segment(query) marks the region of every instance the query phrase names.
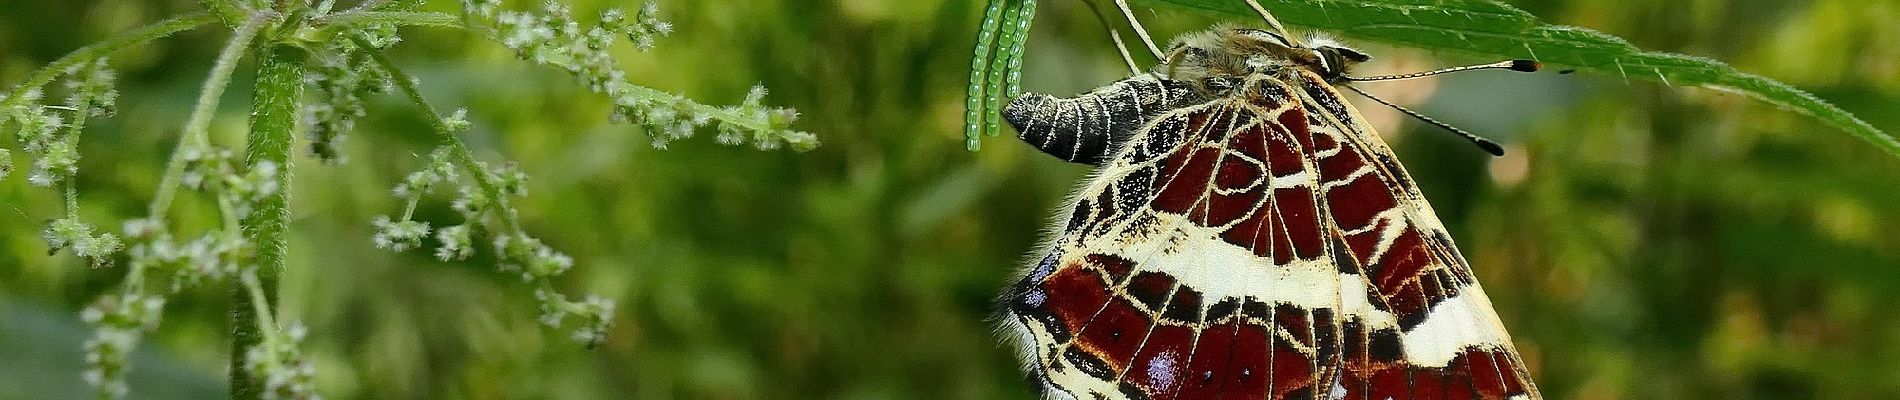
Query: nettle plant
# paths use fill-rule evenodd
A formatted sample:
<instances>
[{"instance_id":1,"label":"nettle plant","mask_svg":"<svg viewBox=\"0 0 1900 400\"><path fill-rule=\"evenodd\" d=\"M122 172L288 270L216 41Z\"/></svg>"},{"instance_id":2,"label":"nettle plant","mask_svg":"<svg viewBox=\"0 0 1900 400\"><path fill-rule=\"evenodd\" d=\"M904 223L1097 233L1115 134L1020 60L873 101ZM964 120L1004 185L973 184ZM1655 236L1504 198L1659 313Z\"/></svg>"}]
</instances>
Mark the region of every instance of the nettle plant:
<instances>
[{"instance_id":1,"label":"nettle plant","mask_svg":"<svg viewBox=\"0 0 1900 400\"><path fill-rule=\"evenodd\" d=\"M125 280L81 312L95 332L85 344L89 368L84 377L104 399L124 397L128 353L161 322L168 295L234 281L231 393L237 399L316 399L313 368L298 348L308 331L296 321L285 321L276 310L277 277L284 271L294 132L304 131L305 157L327 163L343 162L340 143L366 113L366 99L391 92L409 101L440 141L424 168L407 175L392 191L406 206L373 221L375 246L397 252L433 246L433 255L445 261L466 260L478 252L491 252L499 270L518 275L533 291L544 324L590 346L601 342L614 314L614 301L596 296L574 298L555 289L553 280L574 265L573 259L526 231L511 200L525 195L527 176L512 164L480 161L459 135L471 127L463 109L444 115L420 96L417 82L385 54L401 42L399 27L418 26L467 30L515 51L520 59L565 71L589 89L614 101L613 120L643 126L657 148L709 128L721 144L805 150L817 145L814 135L791 129L796 112L762 105L765 89L756 87L738 106L713 106L630 82L611 50L621 45L646 50L672 30L651 1L633 13L611 8L589 21L577 20L567 6L552 0L533 10L506 9L498 0L463 0L460 15L418 11L424 0L367 0L345 6L332 0L202 0L204 12L173 17L76 50L41 69L0 95L0 126L17 139L27 183L64 198L64 214L48 223L42 235L53 253L65 251L99 268L123 268ZM113 116L117 95L110 54L190 29L221 29L231 31L202 87L144 216L99 226L78 217L78 143L89 119ZM211 140L211 120L234 72L245 57L254 58L256 80L249 130L243 149ZM168 219L175 197L201 195L216 203L220 224L201 232L184 232ZM448 194L462 220L442 227L412 218L420 201L435 194ZM0 147L0 180L12 175L14 151Z\"/></svg>"}]
</instances>

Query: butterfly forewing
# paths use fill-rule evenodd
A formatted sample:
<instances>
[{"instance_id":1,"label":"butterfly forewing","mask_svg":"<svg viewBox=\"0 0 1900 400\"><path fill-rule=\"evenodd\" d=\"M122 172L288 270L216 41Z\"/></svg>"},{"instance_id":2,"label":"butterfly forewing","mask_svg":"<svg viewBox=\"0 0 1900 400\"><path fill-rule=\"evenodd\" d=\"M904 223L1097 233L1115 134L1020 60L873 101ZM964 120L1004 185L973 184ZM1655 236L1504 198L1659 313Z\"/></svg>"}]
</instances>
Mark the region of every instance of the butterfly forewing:
<instances>
[{"instance_id":1,"label":"butterfly forewing","mask_svg":"<svg viewBox=\"0 0 1900 400\"><path fill-rule=\"evenodd\" d=\"M1343 377L1346 398L1438 398L1437 392L1452 398L1504 398L1537 395L1524 366L1465 259L1460 255L1433 211L1389 149L1330 85L1311 73L1301 72L1293 78L1317 145L1312 155L1319 166L1321 188L1332 226L1329 234L1342 245L1336 261L1360 270L1361 274L1343 274L1342 279L1360 279L1365 289L1364 301L1371 309L1357 322L1343 326L1348 350Z\"/></svg>"},{"instance_id":2,"label":"butterfly forewing","mask_svg":"<svg viewBox=\"0 0 1900 400\"><path fill-rule=\"evenodd\" d=\"M1081 190L1058 237L1008 296L1009 321L1021 336L1029 366L1055 396L1087 399L1476 398L1535 397L1523 368L1466 265L1390 152L1330 86L1311 73L1300 72L1283 79L1258 74L1232 93L1158 114L1135 131Z\"/></svg>"}]
</instances>

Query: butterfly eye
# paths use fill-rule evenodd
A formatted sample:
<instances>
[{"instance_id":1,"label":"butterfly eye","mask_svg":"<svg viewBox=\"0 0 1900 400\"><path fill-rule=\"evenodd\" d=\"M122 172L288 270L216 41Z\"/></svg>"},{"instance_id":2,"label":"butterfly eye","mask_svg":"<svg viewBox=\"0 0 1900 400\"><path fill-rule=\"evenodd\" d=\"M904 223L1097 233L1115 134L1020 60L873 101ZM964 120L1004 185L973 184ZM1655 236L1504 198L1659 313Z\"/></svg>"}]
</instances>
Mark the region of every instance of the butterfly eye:
<instances>
[{"instance_id":1,"label":"butterfly eye","mask_svg":"<svg viewBox=\"0 0 1900 400\"><path fill-rule=\"evenodd\" d=\"M1190 57L1197 59L1204 59L1208 57L1208 52L1206 49L1197 47L1191 47L1186 50L1186 54Z\"/></svg>"},{"instance_id":2,"label":"butterfly eye","mask_svg":"<svg viewBox=\"0 0 1900 400\"><path fill-rule=\"evenodd\" d=\"M1344 59L1355 62L1365 62L1371 59L1369 55L1351 48L1343 47L1329 47L1334 52Z\"/></svg>"}]
</instances>

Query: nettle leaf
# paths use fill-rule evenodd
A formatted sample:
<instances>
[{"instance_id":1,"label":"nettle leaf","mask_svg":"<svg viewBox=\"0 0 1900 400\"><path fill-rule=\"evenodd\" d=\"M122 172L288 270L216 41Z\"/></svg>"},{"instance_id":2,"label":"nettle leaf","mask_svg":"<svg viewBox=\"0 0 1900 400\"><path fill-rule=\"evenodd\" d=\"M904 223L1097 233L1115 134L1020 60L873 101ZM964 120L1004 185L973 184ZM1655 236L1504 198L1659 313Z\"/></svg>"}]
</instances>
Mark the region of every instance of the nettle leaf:
<instances>
[{"instance_id":1,"label":"nettle leaf","mask_svg":"<svg viewBox=\"0 0 1900 400\"><path fill-rule=\"evenodd\" d=\"M1900 141L1857 117L1809 93L1766 77L1741 72L1726 64L1706 58L1670 53L1644 51L1619 38L1580 27L1547 24L1525 11L1495 1L1479 0L1409 0L1387 1L1311 0L1260 0L1283 23L1320 29L1357 38L1424 48L1446 50L1508 58L1528 58L1566 68L1662 82L1666 84L1698 86L1746 95L1823 121L1900 157ZM1147 4L1177 6L1248 18L1259 17L1241 0L1138 0Z\"/></svg>"}]
</instances>

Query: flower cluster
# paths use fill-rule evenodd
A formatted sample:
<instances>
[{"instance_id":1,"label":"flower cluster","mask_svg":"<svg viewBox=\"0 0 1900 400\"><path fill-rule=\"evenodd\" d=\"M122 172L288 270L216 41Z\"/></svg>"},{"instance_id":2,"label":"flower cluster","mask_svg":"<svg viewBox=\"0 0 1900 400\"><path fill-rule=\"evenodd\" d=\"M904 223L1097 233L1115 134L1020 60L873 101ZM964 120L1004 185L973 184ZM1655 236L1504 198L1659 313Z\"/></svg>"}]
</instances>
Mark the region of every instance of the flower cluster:
<instances>
[{"instance_id":1,"label":"flower cluster","mask_svg":"<svg viewBox=\"0 0 1900 400\"><path fill-rule=\"evenodd\" d=\"M550 1L538 12L500 10L497 0L464 0L464 14L468 19L485 23L488 36L517 53L524 60L562 69L586 84L591 91L608 96L615 104L614 120L638 122L646 127L655 147L662 148L671 141L692 136L697 129L717 121L720 143L735 145L750 142L760 149L774 149L786 144L801 151L817 146L815 135L790 129L797 116L793 110L762 106L763 89L756 89L738 106L718 107L701 104L683 96L636 85L629 81L609 49L624 36L642 51L652 48L655 40L671 32L672 26L658 18L657 6L649 0L635 18L628 18L623 10L611 9L603 12L598 23L585 27L573 18L567 6Z\"/></svg>"},{"instance_id":2,"label":"flower cluster","mask_svg":"<svg viewBox=\"0 0 1900 400\"><path fill-rule=\"evenodd\" d=\"M42 92L36 87L9 99L4 115L0 115L0 123L12 127L24 153L35 158L27 179L34 186L49 187L58 182L60 177L76 173L76 165L78 158L74 141L64 139L70 131L65 130L66 120L57 113L61 108L41 105Z\"/></svg>"},{"instance_id":3,"label":"flower cluster","mask_svg":"<svg viewBox=\"0 0 1900 400\"><path fill-rule=\"evenodd\" d=\"M307 329L299 323L294 323L285 329L267 329L262 343L247 350L244 362L244 367L263 380L264 388L262 398L271 400L284 399L317 400L322 398L315 393L315 367L302 356L299 346L307 334Z\"/></svg>"},{"instance_id":4,"label":"flower cluster","mask_svg":"<svg viewBox=\"0 0 1900 400\"><path fill-rule=\"evenodd\" d=\"M421 239L429 235L430 226L425 222L411 220L393 221L386 216L379 216L372 221L377 233L373 234L372 241L377 247L395 251L405 251L412 248L421 247Z\"/></svg>"},{"instance_id":5,"label":"flower cluster","mask_svg":"<svg viewBox=\"0 0 1900 400\"><path fill-rule=\"evenodd\" d=\"M511 165L495 168L479 162L459 163L450 149L439 149L431 153L428 164L408 175L391 193L406 202L401 217L379 216L372 222L376 229L374 241L378 247L394 251L403 251L423 246L423 240L431 234L430 224L412 219L414 210L423 197L447 185L454 185L457 196L450 205L463 217L462 223L434 230L437 245L433 255L444 261L465 260L477 251L472 232L489 232L493 234L492 247L499 270L520 275L524 282L534 285L543 323L558 329L571 315L581 320L572 336L592 346L601 342L610 323L614 307L612 301L594 295L581 302L570 301L553 289L553 280L574 266L573 257L556 250L518 228L517 211L505 205L508 199L526 196L526 174ZM474 176L476 172L484 175L493 188L485 188Z\"/></svg>"},{"instance_id":6,"label":"flower cluster","mask_svg":"<svg viewBox=\"0 0 1900 400\"><path fill-rule=\"evenodd\" d=\"M154 273L169 273L172 279L169 285L169 291L175 293L208 281L219 281L235 274L251 253L251 243L235 231L221 230L210 231L189 242L177 242L172 240L171 233L163 228L161 222L151 219L135 219L125 223L125 234L132 243L127 253L131 268Z\"/></svg>"},{"instance_id":7,"label":"flower cluster","mask_svg":"<svg viewBox=\"0 0 1900 400\"><path fill-rule=\"evenodd\" d=\"M714 139L722 144L737 145L749 141L762 150L774 150L782 144L790 144L801 150L808 149L815 141L815 136L804 132L794 132L783 134L770 131L749 130L743 124L722 120L718 126L719 135ZM776 127L788 127L798 118L797 111L790 109L764 107L762 103L767 91L764 86L754 86L748 93L740 105L725 107L726 112L754 121L765 121L768 125Z\"/></svg>"},{"instance_id":8,"label":"flower cluster","mask_svg":"<svg viewBox=\"0 0 1900 400\"><path fill-rule=\"evenodd\" d=\"M117 75L109 69L104 58L92 62L78 65L63 71L67 79L64 84L68 94L66 105L41 105L44 93L38 88L26 88L16 97L1 99L0 124L17 127L15 134L24 152L35 158L27 180L35 186L49 187L71 178L77 171L79 134L87 117L111 115L116 105L117 93L113 86Z\"/></svg>"},{"instance_id":9,"label":"flower cluster","mask_svg":"<svg viewBox=\"0 0 1900 400\"><path fill-rule=\"evenodd\" d=\"M253 244L243 236L238 220L258 202L278 190L276 176L281 172L275 163L261 162L251 168L240 170L231 150L215 147L188 146L181 149L185 168L181 174L181 186L212 194L225 221L223 225L187 242L177 242L160 217L129 220L123 225L128 270L122 293L103 297L81 315L95 329L94 337L87 345L89 367L85 377L107 398L118 398L124 395L123 371L127 368L125 355L135 347L142 335L158 325L166 295L206 282L225 280L252 267ZM86 246L107 246L99 243L89 244L73 239L90 236L90 229L57 219L47 233L48 241L70 243L76 254L87 256ZM146 276L170 276L169 290L158 294L148 293ZM116 253L120 245L115 237L109 244ZM95 235L93 242L106 241Z\"/></svg>"},{"instance_id":10,"label":"flower cluster","mask_svg":"<svg viewBox=\"0 0 1900 400\"><path fill-rule=\"evenodd\" d=\"M116 81L116 73L109 69L106 59L102 58L89 63L70 68L65 72L72 78L64 82L69 94L67 104L88 116L99 117L110 116L115 113L118 95L115 85Z\"/></svg>"},{"instance_id":11,"label":"flower cluster","mask_svg":"<svg viewBox=\"0 0 1900 400\"><path fill-rule=\"evenodd\" d=\"M320 159L329 162L342 162L341 146L348 133L354 129L355 121L366 115L365 98L389 91L391 86L388 76L374 66L368 52L377 49L360 49L351 40L333 40L324 51L314 52L305 80L316 100L305 104L303 120L310 143L310 152ZM393 43L393 40L373 40L372 42ZM377 35L366 35L373 38Z\"/></svg>"},{"instance_id":12,"label":"flower cluster","mask_svg":"<svg viewBox=\"0 0 1900 400\"><path fill-rule=\"evenodd\" d=\"M67 183L67 212L65 217L51 221L42 234L53 252L68 248L77 256L88 259L95 267L109 265L122 245L119 238L109 233L93 234L95 227L77 219L76 200L69 184L78 171L78 142L86 120L90 117L111 115L114 111L118 95L114 86L116 75L102 58L91 62L77 64L62 71L60 75L66 78L63 85L67 94L65 105L45 105L41 88L16 88L14 97L0 96L0 126L12 127L24 153L34 158L27 179L33 186L46 187ZM11 153L0 148L0 178L11 172Z\"/></svg>"},{"instance_id":13,"label":"flower cluster","mask_svg":"<svg viewBox=\"0 0 1900 400\"><path fill-rule=\"evenodd\" d=\"M109 233L94 235L92 226L73 218L62 218L52 221L42 235L43 239L47 241L52 251L70 248L74 255L90 260L95 267L102 267L110 264L112 257L121 249L122 244L119 238Z\"/></svg>"},{"instance_id":14,"label":"flower cluster","mask_svg":"<svg viewBox=\"0 0 1900 400\"><path fill-rule=\"evenodd\" d=\"M648 0L640 10L636 18L630 20L626 18L625 12L619 9L610 9L603 12L600 23L603 30L607 32L620 32L639 49L643 51L652 49L655 45L656 38L666 36L672 32L672 27L670 23L659 19L659 12L657 3ZM612 39L602 39L608 41Z\"/></svg>"},{"instance_id":15,"label":"flower cluster","mask_svg":"<svg viewBox=\"0 0 1900 400\"><path fill-rule=\"evenodd\" d=\"M278 186L277 175L281 173L280 166L268 160L262 161L245 171L239 171L239 161L231 150L218 147L187 147L183 156L186 166L181 182L185 187L213 194L227 217L240 218L250 213L254 205L281 190Z\"/></svg>"},{"instance_id":16,"label":"flower cluster","mask_svg":"<svg viewBox=\"0 0 1900 400\"><path fill-rule=\"evenodd\" d=\"M566 296L548 288L538 288L535 292L536 299L540 302L541 322L552 328L559 328L570 315L579 320L579 327L569 336L575 341L587 344L591 347L605 341L606 331L610 326L615 304L610 300L602 297L589 295L585 300L577 302L569 301Z\"/></svg>"},{"instance_id":17,"label":"flower cluster","mask_svg":"<svg viewBox=\"0 0 1900 400\"><path fill-rule=\"evenodd\" d=\"M94 328L94 335L84 344L88 363L92 367L83 375L86 382L98 388L103 398L116 398L124 396L127 390L123 377L128 368L127 358L145 333L156 328L162 315L165 298L129 292L124 294L104 296L81 312L81 319Z\"/></svg>"}]
</instances>

